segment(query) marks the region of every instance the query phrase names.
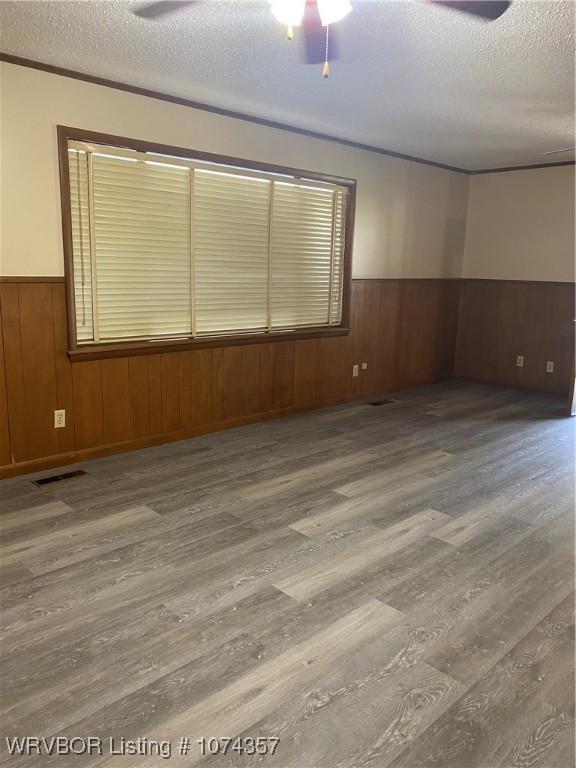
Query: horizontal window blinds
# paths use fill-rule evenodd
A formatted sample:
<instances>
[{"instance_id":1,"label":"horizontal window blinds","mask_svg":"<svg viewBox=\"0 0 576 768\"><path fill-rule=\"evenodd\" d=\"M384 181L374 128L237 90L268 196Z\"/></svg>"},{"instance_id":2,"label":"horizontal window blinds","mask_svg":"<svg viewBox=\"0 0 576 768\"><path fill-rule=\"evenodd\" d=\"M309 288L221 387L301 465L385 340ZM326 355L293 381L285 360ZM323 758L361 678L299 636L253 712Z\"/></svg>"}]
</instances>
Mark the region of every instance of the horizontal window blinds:
<instances>
[{"instance_id":1,"label":"horizontal window blinds","mask_svg":"<svg viewBox=\"0 0 576 768\"><path fill-rule=\"evenodd\" d=\"M323 325L329 322L329 299L331 286L333 211L334 193L330 190L316 189L289 183L275 183L272 218L271 257L271 305L272 327L276 328Z\"/></svg>"},{"instance_id":2,"label":"horizontal window blinds","mask_svg":"<svg viewBox=\"0 0 576 768\"><path fill-rule=\"evenodd\" d=\"M95 263L95 280L97 289L98 334L100 340L178 335L189 333L191 326L190 269L190 177L187 169L95 154L92 160Z\"/></svg>"},{"instance_id":3,"label":"horizontal window blinds","mask_svg":"<svg viewBox=\"0 0 576 768\"><path fill-rule=\"evenodd\" d=\"M344 270L346 209L346 195L342 190L335 191L333 233L333 251L332 274L330 302L330 323L338 325L341 321L342 315L342 305Z\"/></svg>"},{"instance_id":4,"label":"horizontal window blinds","mask_svg":"<svg viewBox=\"0 0 576 768\"><path fill-rule=\"evenodd\" d=\"M270 181L224 173L196 170L194 174L193 233L195 328L198 334L240 330L266 329L268 322L268 277Z\"/></svg>"},{"instance_id":5,"label":"horizontal window blinds","mask_svg":"<svg viewBox=\"0 0 576 768\"><path fill-rule=\"evenodd\" d=\"M77 340L80 344L139 339L203 336L337 325L341 322L347 193L344 187L296 180L285 180L263 172L185 160L108 147L96 152L93 147L76 142L69 150L70 197Z\"/></svg>"},{"instance_id":6,"label":"horizontal window blinds","mask_svg":"<svg viewBox=\"0 0 576 768\"><path fill-rule=\"evenodd\" d=\"M93 341L92 290L90 228L90 219L88 185L88 153L81 151L70 151L69 156L69 165L71 200L71 222L73 253L74 289L76 316L76 333L78 342Z\"/></svg>"}]
</instances>

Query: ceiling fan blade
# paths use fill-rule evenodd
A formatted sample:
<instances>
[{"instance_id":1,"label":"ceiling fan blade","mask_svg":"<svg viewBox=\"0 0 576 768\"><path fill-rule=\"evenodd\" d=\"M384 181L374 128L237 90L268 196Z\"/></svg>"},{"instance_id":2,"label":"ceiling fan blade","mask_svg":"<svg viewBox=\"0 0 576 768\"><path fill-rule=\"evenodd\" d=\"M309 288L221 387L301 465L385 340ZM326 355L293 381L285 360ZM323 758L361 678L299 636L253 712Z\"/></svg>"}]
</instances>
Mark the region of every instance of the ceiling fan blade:
<instances>
[{"instance_id":1,"label":"ceiling fan blade","mask_svg":"<svg viewBox=\"0 0 576 768\"><path fill-rule=\"evenodd\" d=\"M149 3L134 10L134 14L141 18L153 20L161 18L169 14L182 10L188 6L196 4L202 0L160 0L162 1Z\"/></svg>"},{"instance_id":2,"label":"ceiling fan blade","mask_svg":"<svg viewBox=\"0 0 576 768\"><path fill-rule=\"evenodd\" d=\"M511 0L429 0L429 2L478 17L488 21L492 21L504 14L511 4Z\"/></svg>"},{"instance_id":3,"label":"ceiling fan blade","mask_svg":"<svg viewBox=\"0 0 576 768\"><path fill-rule=\"evenodd\" d=\"M541 156L545 156L563 153L566 152L574 152L575 148L574 147L571 147L542 153L541 152Z\"/></svg>"},{"instance_id":4,"label":"ceiling fan blade","mask_svg":"<svg viewBox=\"0 0 576 768\"><path fill-rule=\"evenodd\" d=\"M337 34L333 25L326 27L322 25L316 0L307 0L304 15L300 29L302 41L302 59L304 64L320 64L326 60L331 61L338 58L338 43ZM326 57L326 42L327 30L328 28L328 57Z\"/></svg>"}]
</instances>

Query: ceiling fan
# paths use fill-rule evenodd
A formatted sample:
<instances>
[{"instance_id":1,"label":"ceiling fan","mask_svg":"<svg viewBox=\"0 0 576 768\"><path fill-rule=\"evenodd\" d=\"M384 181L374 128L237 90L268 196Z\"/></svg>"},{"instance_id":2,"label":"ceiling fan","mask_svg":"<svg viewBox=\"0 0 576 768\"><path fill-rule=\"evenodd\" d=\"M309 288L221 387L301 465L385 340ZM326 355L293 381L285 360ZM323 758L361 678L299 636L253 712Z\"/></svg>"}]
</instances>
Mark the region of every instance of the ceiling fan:
<instances>
[{"instance_id":1,"label":"ceiling fan","mask_svg":"<svg viewBox=\"0 0 576 768\"><path fill-rule=\"evenodd\" d=\"M337 43L332 26L347 15L352 9L351 0L270 0L271 10L274 16L286 27L288 39L292 39L294 27L302 27L303 61L307 64L323 64L322 73L326 78L330 71L329 62L337 58ZM511 5L511 0L423 0L429 3L457 11L488 21L492 21L500 17ZM160 0L146 4L134 10L134 14L142 19L157 20L207 0Z\"/></svg>"}]
</instances>

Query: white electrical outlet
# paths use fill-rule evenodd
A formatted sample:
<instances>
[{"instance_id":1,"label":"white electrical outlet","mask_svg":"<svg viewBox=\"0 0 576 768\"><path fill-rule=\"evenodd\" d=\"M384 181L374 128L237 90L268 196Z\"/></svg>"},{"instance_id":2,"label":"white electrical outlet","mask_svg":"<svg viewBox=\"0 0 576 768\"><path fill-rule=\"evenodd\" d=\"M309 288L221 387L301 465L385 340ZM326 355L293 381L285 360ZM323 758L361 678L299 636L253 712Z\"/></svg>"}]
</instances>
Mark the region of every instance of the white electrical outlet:
<instances>
[{"instance_id":1,"label":"white electrical outlet","mask_svg":"<svg viewBox=\"0 0 576 768\"><path fill-rule=\"evenodd\" d=\"M59 410L54 410L54 428L65 428L65 409Z\"/></svg>"},{"instance_id":2,"label":"white electrical outlet","mask_svg":"<svg viewBox=\"0 0 576 768\"><path fill-rule=\"evenodd\" d=\"M367 370L368 368L368 363L366 362L362 362L361 365L361 369L363 370Z\"/></svg>"},{"instance_id":3,"label":"white electrical outlet","mask_svg":"<svg viewBox=\"0 0 576 768\"><path fill-rule=\"evenodd\" d=\"M552 361L547 361L546 366L546 373L552 374L554 371L554 362Z\"/></svg>"},{"instance_id":4,"label":"white electrical outlet","mask_svg":"<svg viewBox=\"0 0 576 768\"><path fill-rule=\"evenodd\" d=\"M354 377L358 377L359 375L359 368L358 364L354 364L353 367L353 371L352 376Z\"/></svg>"},{"instance_id":5,"label":"white electrical outlet","mask_svg":"<svg viewBox=\"0 0 576 768\"><path fill-rule=\"evenodd\" d=\"M524 365L524 356L522 355L517 355L516 360L516 366L522 368Z\"/></svg>"}]
</instances>

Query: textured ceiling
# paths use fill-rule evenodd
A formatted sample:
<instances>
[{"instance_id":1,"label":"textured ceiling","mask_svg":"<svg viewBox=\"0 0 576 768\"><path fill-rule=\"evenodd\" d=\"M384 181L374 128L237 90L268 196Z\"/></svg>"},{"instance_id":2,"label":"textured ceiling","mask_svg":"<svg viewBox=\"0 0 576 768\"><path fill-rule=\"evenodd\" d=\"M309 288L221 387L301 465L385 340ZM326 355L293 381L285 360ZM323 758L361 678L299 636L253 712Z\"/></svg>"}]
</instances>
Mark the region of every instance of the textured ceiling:
<instances>
[{"instance_id":1,"label":"textured ceiling","mask_svg":"<svg viewBox=\"0 0 576 768\"><path fill-rule=\"evenodd\" d=\"M0 2L0 50L16 55L197 100L426 159L470 169L572 160L573 153L542 157L541 153L574 145L574 2L517 0L502 18L491 24L423 3L385 0L356 0L353 12L339 24L341 58L333 65L331 78L323 80L318 67L300 65L297 41L288 42L265 2L210 0L157 22L136 18L131 11L138 2Z\"/></svg>"}]
</instances>

